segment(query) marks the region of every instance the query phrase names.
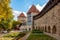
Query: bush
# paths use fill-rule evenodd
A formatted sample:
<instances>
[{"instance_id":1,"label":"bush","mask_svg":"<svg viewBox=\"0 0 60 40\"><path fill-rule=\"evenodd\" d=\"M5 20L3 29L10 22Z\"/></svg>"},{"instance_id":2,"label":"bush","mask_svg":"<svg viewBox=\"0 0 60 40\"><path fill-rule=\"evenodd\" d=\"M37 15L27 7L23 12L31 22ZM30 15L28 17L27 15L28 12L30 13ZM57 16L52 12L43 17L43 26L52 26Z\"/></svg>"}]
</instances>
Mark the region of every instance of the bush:
<instances>
[{"instance_id":1,"label":"bush","mask_svg":"<svg viewBox=\"0 0 60 40\"><path fill-rule=\"evenodd\" d=\"M25 33L21 33L17 36L23 37L23 36L27 34Z\"/></svg>"},{"instance_id":2,"label":"bush","mask_svg":"<svg viewBox=\"0 0 60 40\"><path fill-rule=\"evenodd\" d=\"M14 38L13 40L17 40L20 39L20 38L25 36L27 34L23 32L21 33Z\"/></svg>"},{"instance_id":3,"label":"bush","mask_svg":"<svg viewBox=\"0 0 60 40\"><path fill-rule=\"evenodd\" d=\"M13 25L12 29L15 29L16 27L16 25L20 25L22 23L14 20L13 21Z\"/></svg>"},{"instance_id":4,"label":"bush","mask_svg":"<svg viewBox=\"0 0 60 40\"><path fill-rule=\"evenodd\" d=\"M43 31L39 30L33 30L32 33L43 33Z\"/></svg>"}]
</instances>

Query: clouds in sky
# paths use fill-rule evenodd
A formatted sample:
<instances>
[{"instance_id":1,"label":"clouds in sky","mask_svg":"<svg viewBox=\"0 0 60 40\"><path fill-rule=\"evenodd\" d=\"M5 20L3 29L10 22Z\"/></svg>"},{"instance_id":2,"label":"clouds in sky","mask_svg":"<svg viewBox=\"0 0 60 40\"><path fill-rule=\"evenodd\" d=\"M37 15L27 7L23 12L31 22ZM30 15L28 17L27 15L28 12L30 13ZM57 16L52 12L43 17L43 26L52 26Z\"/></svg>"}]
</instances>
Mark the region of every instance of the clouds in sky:
<instances>
[{"instance_id":1,"label":"clouds in sky","mask_svg":"<svg viewBox=\"0 0 60 40\"><path fill-rule=\"evenodd\" d=\"M14 16L14 20L17 20L17 16L21 13L19 11L13 10L12 11Z\"/></svg>"},{"instance_id":2,"label":"clouds in sky","mask_svg":"<svg viewBox=\"0 0 60 40\"><path fill-rule=\"evenodd\" d=\"M36 6L36 8L40 11L44 8L47 3L46 3L42 6L41 7L38 3Z\"/></svg>"}]
</instances>

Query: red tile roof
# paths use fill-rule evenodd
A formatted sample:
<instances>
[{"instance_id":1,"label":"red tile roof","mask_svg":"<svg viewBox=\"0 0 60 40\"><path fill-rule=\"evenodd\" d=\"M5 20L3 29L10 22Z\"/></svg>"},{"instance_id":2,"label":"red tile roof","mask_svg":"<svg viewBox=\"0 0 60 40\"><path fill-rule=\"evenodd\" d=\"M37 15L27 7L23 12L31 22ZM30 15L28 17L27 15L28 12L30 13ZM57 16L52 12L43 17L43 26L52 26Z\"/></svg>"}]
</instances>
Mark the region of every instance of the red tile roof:
<instances>
[{"instance_id":1,"label":"red tile roof","mask_svg":"<svg viewBox=\"0 0 60 40\"><path fill-rule=\"evenodd\" d=\"M26 17L24 13L22 12L18 17L18 18L21 17Z\"/></svg>"},{"instance_id":2,"label":"red tile roof","mask_svg":"<svg viewBox=\"0 0 60 40\"><path fill-rule=\"evenodd\" d=\"M32 5L30 9L29 9L27 13L28 13L28 14L32 12L36 13L40 13L39 12L36 8L35 5Z\"/></svg>"}]
</instances>

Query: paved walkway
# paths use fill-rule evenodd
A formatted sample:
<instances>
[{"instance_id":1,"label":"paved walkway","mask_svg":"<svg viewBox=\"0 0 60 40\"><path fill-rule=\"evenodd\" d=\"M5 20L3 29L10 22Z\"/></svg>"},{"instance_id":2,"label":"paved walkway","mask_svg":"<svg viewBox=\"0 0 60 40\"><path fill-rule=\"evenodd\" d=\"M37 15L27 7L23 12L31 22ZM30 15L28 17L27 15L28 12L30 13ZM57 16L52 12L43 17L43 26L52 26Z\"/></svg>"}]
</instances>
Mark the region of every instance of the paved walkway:
<instances>
[{"instance_id":1,"label":"paved walkway","mask_svg":"<svg viewBox=\"0 0 60 40\"><path fill-rule=\"evenodd\" d=\"M30 33L28 33L28 34L18 40L25 40L29 37Z\"/></svg>"},{"instance_id":2,"label":"paved walkway","mask_svg":"<svg viewBox=\"0 0 60 40\"><path fill-rule=\"evenodd\" d=\"M5 34L0 34L0 38L1 37Z\"/></svg>"},{"instance_id":3,"label":"paved walkway","mask_svg":"<svg viewBox=\"0 0 60 40\"><path fill-rule=\"evenodd\" d=\"M7 34L9 33L3 34L5 33L1 33L0 36L1 37Z\"/></svg>"}]
</instances>

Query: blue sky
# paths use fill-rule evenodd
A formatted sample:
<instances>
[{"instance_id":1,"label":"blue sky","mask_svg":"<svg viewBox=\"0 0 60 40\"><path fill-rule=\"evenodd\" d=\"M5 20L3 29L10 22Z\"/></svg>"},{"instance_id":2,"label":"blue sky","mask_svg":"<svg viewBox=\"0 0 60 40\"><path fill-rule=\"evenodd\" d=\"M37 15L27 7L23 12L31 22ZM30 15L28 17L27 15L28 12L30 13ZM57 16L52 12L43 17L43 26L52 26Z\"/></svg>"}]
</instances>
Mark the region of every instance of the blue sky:
<instances>
[{"instance_id":1,"label":"blue sky","mask_svg":"<svg viewBox=\"0 0 60 40\"><path fill-rule=\"evenodd\" d=\"M35 5L36 6L38 10L42 10L46 2L47 4L48 0L11 0L10 6L11 6L13 12L14 18L14 20L17 20L17 18L20 14L21 12L25 12L23 13L27 16L26 14L29 9L32 5Z\"/></svg>"},{"instance_id":2,"label":"blue sky","mask_svg":"<svg viewBox=\"0 0 60 40\"><path fill-rule=\"evenodd\" d=\"M13 10L21 11L26 12L28 11L30 5L31 6L33 3L35 5L40 4L38 5L43 6L46 2L47 4L48 0L11 0L11 4L10 4Z\"/></svg>"}]
</instances>

